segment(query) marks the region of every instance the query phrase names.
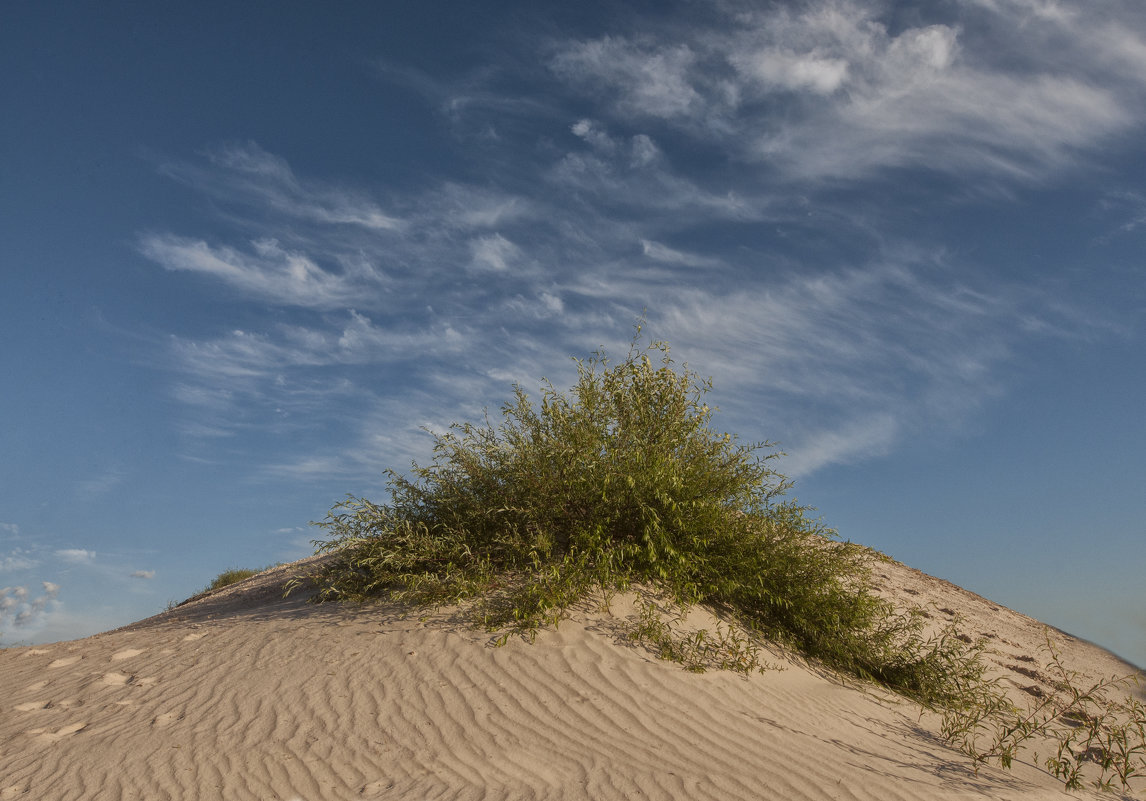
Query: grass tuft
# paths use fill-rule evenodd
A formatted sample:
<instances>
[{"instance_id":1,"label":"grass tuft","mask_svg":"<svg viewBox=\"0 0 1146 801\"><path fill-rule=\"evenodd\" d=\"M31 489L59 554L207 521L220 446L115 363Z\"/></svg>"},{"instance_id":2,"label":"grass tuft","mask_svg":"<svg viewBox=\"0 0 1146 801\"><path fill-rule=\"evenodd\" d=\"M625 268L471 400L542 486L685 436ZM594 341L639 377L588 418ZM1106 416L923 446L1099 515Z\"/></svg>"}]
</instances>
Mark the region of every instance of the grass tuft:
<instances>
[{"instance_id":1,"label":"grass tuft","mask_svg":"<svg viewBox=\"0 0 1146 801\"><path fill-rule=\"evenodd\" d=\"M234 584L258 574L261 570L238 568L229 568L218 575L200 592L211 592Z\"/></svg>"}]
</instances>

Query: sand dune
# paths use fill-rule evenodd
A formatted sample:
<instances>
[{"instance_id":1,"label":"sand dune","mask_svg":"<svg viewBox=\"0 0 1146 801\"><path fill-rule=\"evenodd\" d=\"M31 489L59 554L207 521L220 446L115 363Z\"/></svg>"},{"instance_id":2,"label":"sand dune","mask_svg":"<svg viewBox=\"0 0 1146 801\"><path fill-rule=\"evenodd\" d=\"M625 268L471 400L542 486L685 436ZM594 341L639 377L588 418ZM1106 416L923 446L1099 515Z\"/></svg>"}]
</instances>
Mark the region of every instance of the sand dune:
<instances>
[{"instance_id":1,"label":"sand dune","mask_svg":"<svg viewBox=\"0 0 1146 801\"><path fill-rule=\"evenodd\" d=\"M500 648L445 613L423 621L392 604L356 608L282 599L279 587L296 562L132 626L78 641L0 651L0 799L283 799L678 799L1073 799L1054 778L1024 762L1008 772L987 767L976 775L969 760L942 742L935 717L874 688L851 685L778 654L768 659L784 668L746 677L726 672L689 673L620 638L619 622L632 609L622 597L608 613L588 607L532 644L515 640ZM928 606L936 622L959 613L972 633L991 637L997 669L1019 690L1040 681L1025 659L1042 644L1044 627L1035 621L899 564L879 564L876 576L887 594ZM1127 673L1132 668L1094 645L1060 636L1066 662L1093 676Z\"/></svg>"}]
</instances>

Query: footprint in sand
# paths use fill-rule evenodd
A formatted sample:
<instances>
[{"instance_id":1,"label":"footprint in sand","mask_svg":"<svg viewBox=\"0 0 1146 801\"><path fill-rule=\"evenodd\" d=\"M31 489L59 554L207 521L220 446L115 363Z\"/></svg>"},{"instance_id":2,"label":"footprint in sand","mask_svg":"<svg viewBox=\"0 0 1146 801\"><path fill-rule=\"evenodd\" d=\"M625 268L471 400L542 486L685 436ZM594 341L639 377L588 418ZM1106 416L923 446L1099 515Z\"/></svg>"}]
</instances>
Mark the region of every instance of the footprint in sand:
<instances>
[{"instance_id":1,"label":"footprint in sand","mask_svg":"<svg viewBox=\"0 0 1146 801\"><path fill-rule=\"evenodd\" d=\"M117 672L111 672L104 674L102 679L102 683L107 686L122 686L126 684L130 681L131 677L125 674Z\"/></svg>"},{"instance_id":2,"label":"footprint in sand","mask_svg":"<svg viewBox=\"0 0 1146 801\"><path fill-rule=\"evenodd\" d=\"M141 648L139 649L127 649L119 651L111 656L111 661L118 661L131 658L137 656L145 651L146 649Z\"/></svg>"},{"instance_id":3,"label":"footprint in sand","mask_svg":"<svg viewBox=\"0 0 1146 801\"><path fill-rule=\"evenodd\" d=\"M192 633L187 635L183 637L183 641L192 641L200 639L208 635L206 632L200 632L198 633Z\"/></svg>"},{"instance_id":4,"label":"footprint in sand","mask_svg":"<svg viewBox=\"0 0 1146 801\"><path fill-rule=\"evenodd\" d=\"M45 732L38 735L38 739L42 742L53 743L68 736L76 733L86 728L87 722L80 722L65 726L53 732Z\"/></svg>"},{"instance_id":5,"label":"footprint in sand","mask_svg":"<svg viewBox=\"0 0 1146 801\"><path fill-rule=\"evenodd\" d=\"M56 669L74 664L82 659L83 657L79 655L58 659L50 663L47 667L49 669Z\"/></svg>"},{"instance_id":6,"label":"footprint in sand","mask_svg":"<svg viewBox=\"0 0 1146 801\"><path fill-rule=\"evenodd\" d=\"M387 790L392 789L395 783L391 778L375 781L363 786L358 793L361 795L372 794Z\"/></svg>"},{"instance_id":7,"label":"footprint in sand","mask_svg":"<svg viewBox=\"0 0 1146 801\"><path fill-rule=\"evenodd\" d=\"M32 648L22 654L22 657L25 657L37 655L47 654L51 652L50 649L46 649Z\"/></svg>"},{"instance_id":8,"label":"footprint in sand","mask_svg":"<svg viewBox=\"0 0 1146 801\"><path fill-rule=\"evenodd\" d=\"M37 682L24 688L23 692L28 693L37 692L45 688L48 684L48 680L42 680L44 681Z\"/></svg>"},{"instance_id":9,"label":"footprint in sand","mask_svg":"<svg viewBox=\"0 0 1146 801\"><path fill-rule=\"evenodd\" d=\"M14 707L15 711L26 712L45 709L51 705L51 701L35 701L17 705Z\"/></svg>"}]
</instances>

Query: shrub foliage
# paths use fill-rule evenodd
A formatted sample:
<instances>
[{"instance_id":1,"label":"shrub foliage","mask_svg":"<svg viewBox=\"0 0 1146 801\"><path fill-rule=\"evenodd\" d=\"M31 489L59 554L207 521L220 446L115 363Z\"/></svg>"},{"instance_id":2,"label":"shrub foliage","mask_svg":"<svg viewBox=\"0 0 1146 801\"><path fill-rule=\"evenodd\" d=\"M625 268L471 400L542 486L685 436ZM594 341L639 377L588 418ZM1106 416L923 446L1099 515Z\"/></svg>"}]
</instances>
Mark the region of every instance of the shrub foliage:
<instances>
[{"instance_id":1,"label":"shrub foliage","mask_svg":"<svg viewBox=\"0 0 1146 801\"><path fill-rule=\"evenodd\" d=\"M390 503L380 505L351 495L320 524L331 536L315 544L335 555L320 578L319 600L389 597L428 605L469 601L480 622L493 629L531 631L560 619L569 607L595 589L611 590L650 582L682 604L704 603L720 609L745 628L852 674L874 679L929 704L949 702L963 692L960 683L979 670L975 656L953 637L923 640L918 618L897 612L867 589L867 551L844 541L811 517L810 510L785 495L791 483L771 466L780 454L770 442L746 444L711 427L713 410L704 400L712 384L673 362L667 343L640 344L640 325L625 360L613 364L601 350L577 365L577 382L566 394L544 381L537 405L517 386L498 423L462 423L435 437L433 461L404 475L389 470Z\"/></svg>"}]
</instances>

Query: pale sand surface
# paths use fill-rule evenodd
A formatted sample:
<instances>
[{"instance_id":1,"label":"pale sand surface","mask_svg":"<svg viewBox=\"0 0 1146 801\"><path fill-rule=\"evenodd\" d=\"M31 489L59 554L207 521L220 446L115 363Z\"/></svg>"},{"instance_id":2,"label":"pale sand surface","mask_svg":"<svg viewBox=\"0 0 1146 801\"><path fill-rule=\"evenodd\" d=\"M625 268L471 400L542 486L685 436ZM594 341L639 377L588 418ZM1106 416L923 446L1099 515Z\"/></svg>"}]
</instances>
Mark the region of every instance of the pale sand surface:
<instances>
[{"instance_id":1,"label":"pale sand surface","mask_svg":"<svg viewBox=\"0 0 1146 801\"><path fill-rule=\"evenodd\" d=\"M346 799L874 799L1044 799L1092 797L1064 792L1057 780L1024 761L1011 772L986 767L976 775L968 759L940 740L937 718L871 687L857 687L781 656L768 658L785 668L747 677L725 672L689 673L618 637L619 620L633 608L622 598L606 613L587 608L530 644L513 639L503 648L444 614L425 621L390 604L355 608L282 599L278 587L294 566L286 566L124 629L68 643L0 650L0 801L12 799L245 799L327 801ZM1044 640L1042 624L899 564L879 563L874 576L891 596L926 606L935 621L961 614L969 633L991 637L996 667L1018 688L1038 681L1021 673ZM1057 634L1067 664L1092 676L1125 674L1133 668L1093 645Z\"/></svg>"}]
</instances>

